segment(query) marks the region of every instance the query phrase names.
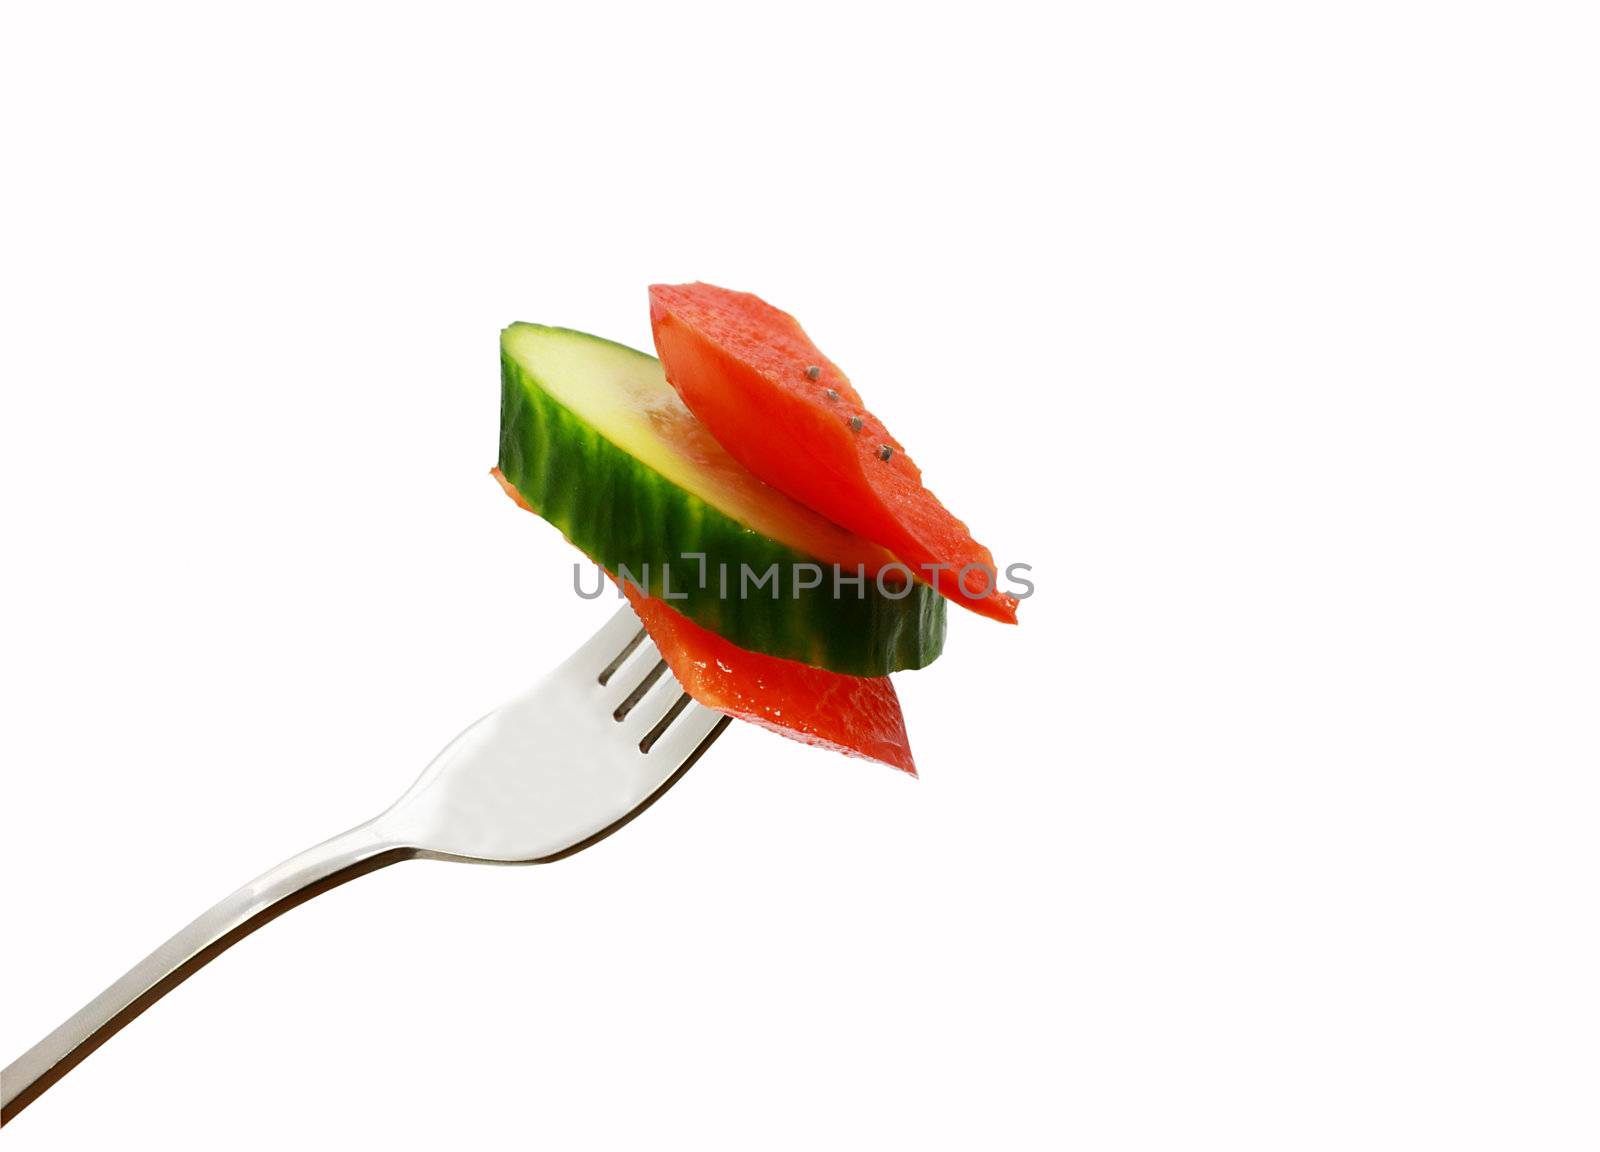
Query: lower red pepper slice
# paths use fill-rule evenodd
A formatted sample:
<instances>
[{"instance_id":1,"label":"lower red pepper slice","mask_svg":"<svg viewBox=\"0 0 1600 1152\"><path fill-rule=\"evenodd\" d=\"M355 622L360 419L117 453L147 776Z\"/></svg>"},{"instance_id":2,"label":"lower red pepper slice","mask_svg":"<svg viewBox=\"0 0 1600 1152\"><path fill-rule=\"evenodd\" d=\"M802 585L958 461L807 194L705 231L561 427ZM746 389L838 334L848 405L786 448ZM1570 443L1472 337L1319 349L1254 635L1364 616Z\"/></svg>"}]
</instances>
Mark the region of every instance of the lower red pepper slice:
<instances>
[{"instance_id":1,"label":"lower red pepper slice","mask_svg":"<svg viewBox=\"0 0 1600 1152\"><path fill-rule=\"evenodd\" d=\"M850 676L746 650L691 621L664 602L648 596L629 584L622 589L679 684L698 703L810 745L881 762L916 776L916 771L898 698L889 678ZM518 505L533 511L497 468L492 473Z\"/></svg>"}]
</instances>

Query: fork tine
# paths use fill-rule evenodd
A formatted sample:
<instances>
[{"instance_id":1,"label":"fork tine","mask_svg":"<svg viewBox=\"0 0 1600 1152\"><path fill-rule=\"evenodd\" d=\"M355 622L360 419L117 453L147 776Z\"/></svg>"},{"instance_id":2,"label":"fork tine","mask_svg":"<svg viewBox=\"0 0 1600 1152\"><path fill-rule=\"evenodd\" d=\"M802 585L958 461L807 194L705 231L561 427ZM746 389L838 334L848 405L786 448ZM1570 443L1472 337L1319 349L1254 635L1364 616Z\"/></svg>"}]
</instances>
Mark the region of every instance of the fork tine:
<instances>
[{"instance_id":1,"label":"fork tine","mask_svg":"<svg viewBox=\"0 0 1600 1152\"><path fill-rule=\"evenodd\" d=\"M637 745L644 737L662 718L683 691L662 661L658 666L662 669L662 673L629 709L619 726L622 735L630 744Z\"/></svg>"},{"instance_id":2,"label":"fork tine","mask_svg":"<svg viewBox=\"0 0 1600 1152\"><path fill-rule=\"evenodd\" d=\"M617 705L613 711L613 719L620 722L631 719L636 723L637 716L645 714L649 709L641 706L654 689L667 675L668 666L664 659L657 659L652 665L644 669L644 675L637 678L637 682L627 695ZM645 665L641 661L631 672L636 672ZM628 679L633 680L636 676L630 675Z\"/></svg>"},{"instance_id":3,"label":"fork tine","mask_svg":"<svg viewBox=\"0 0 1600 1152\"><path fill-rule=\"evenodd\" d=\"M629 658L647 638L647 632L641 627L617 655L598 674L598 683L603 687L607 685L615 674L619 671Z\"/></svg>"},{"instance_id":4,"label":"fork tine","mask_svg":"<svg viewBox=\"0 0 1600 1152\"><path fill-rule=\"evenodd\" d=\"M639 748L642 753L648 753L656 742L678 718L681 714L693 701L687 692L681 692L668 710L640 740Z\"/></svg>"},{"instance_id":5,"label":"fork tine","mask_svg":"<svg viewBox=\"0 0 1600 1152\"><path fill-rule=\"evenodd\" d=\"M643 683L651 677L654 669L661 661L660 654L647 635L628 655L600 691L599 701L609 719L612 712L623 707L636 692L641 699L649 686Z\"/></svg>"},{"instance_id":6,"label":"fork tine","mask_svg":"<svg viewBox=\"0 0 1600 1152\"><path fill-rule=\"evenodd\" d=\"M661 757L670 763L682 763L731 723L731 718L692 700L662 733L652 743L647 754L652 758Z\"/></svg>"},{"instance_id":7,"label":"fork tine","mask_svg":"<svg viewBox=\"0 0 1600 1152\"><path fill-rule=\"evenodd\" d=\"M669 763L685 761L729 722L725 715L691 700L681 710L676 707L682 688L668 670L648 685L626 712L623 722L614 722L620 737L635 746L649 737L648 754ZM611 714L641 686L662 657L630 606L625 605L565 663L564 668L600 688L600 701L608 725L614 724ZM599 685L601 673L608 672L603 686ZM677 714L668 719L670 710Z\"/></svg>"},{"instance_id":8,"label":"fork tine","mask_svg":"<svg viewBox=\"0 0 1600 1152\"><path fill-rule=\"evenodd\" d=\"M577 674L598 680L600 673L617 658L642 630L638 617L629 606L623 605L598 631L567 659L562 667Z\"/></svg>"}]
</instances>

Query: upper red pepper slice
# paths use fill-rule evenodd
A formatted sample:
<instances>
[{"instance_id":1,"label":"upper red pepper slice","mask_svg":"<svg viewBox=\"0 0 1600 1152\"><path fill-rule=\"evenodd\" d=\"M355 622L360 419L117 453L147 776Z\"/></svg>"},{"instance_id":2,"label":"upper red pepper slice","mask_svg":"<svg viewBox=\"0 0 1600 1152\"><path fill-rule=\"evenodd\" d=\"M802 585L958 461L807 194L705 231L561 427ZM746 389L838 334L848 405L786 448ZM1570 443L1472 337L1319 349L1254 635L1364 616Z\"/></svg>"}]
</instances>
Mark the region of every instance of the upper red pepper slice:
<instances>
[{"instance_id":1,"label":"upper red pepper slice","mask_svg":"<svg viewBox=\"0 0 1600 1152\"><path fill-rule=\"evenodd\" d=\"M954 602L996 620L1016 624L1017 598L999 592L993 555L922 484L921 473L900 444L864 405L845 374L817 349L794 318L753 295L701 283L651 286L649 290L654 341L668 380L694 414L731 455L762 480L838 524L889 549L916 574Z\"/></svg>"}]
</instances>

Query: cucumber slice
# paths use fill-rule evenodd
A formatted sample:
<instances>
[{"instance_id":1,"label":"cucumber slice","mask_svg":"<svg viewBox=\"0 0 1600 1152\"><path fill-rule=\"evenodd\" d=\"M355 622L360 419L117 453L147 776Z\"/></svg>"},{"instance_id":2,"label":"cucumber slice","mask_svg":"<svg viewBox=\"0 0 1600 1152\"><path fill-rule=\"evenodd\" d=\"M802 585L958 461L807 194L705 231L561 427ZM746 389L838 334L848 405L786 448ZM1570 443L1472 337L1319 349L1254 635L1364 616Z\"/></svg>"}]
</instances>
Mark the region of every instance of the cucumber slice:
<instances>
[{"instance_id":1,"label":"cucumber slice","mask_svg":"<svg viewBox=\"0 0 1600 1152\"><path fill-rule=\"evenodd\" d=\"M653 356L572 330L517 323L502 332L502 403L499 469L530 506L595 561L620 577L624 570L651 595L742 648L849 674L873 677L929 664L943 648L946 601L922 581L892 583L901 573L888 573L881 590L872 575L895 559L887 551L839 527L762 482L734 460L684 406ZM844 582L835 596L834 564L847 580L864 568L863 589ZM813 576L806 563L821 568L821 585L805 589ZM777 579L755 587L775 564Z\"/></svg>"}]
</instances>

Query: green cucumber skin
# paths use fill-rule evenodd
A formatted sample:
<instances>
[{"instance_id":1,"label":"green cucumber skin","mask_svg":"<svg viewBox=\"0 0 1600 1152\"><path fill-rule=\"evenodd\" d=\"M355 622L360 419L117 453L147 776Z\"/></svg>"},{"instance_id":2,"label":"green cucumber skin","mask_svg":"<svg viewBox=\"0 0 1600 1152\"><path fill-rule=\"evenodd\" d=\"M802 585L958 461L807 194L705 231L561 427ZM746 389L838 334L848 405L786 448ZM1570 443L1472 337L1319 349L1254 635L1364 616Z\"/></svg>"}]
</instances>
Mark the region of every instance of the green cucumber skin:
<instances>
[{"instance_id":1,"label":"green cucumber skin","mask_svg":"<svg viewBox=\"0 0 1600 1152\"><path fill-rule=\"evenodd\" d=\"M531 506L593 560L615 574L625 566L649 594L741 648L851 675L877 676L926 666L942 652L946 627L945 598L920 581L899 601L883 595L869 574L862 599L848 583L837 600L833 595L831 568L823 564L823 584L795 595L788 579L794 565L815 559L746 527L619 448L544 391L524 367L503 352L499 469ZM738 595L741 565L760 575L776 562L783 582L780 599L771 599L770 584L742 599ZM683 558L684 553L704 553L708 587L699 589L700 560ZM720 564L727 564L730 597L719 596L718 576Z\"/></svg>"}]
</instances>

